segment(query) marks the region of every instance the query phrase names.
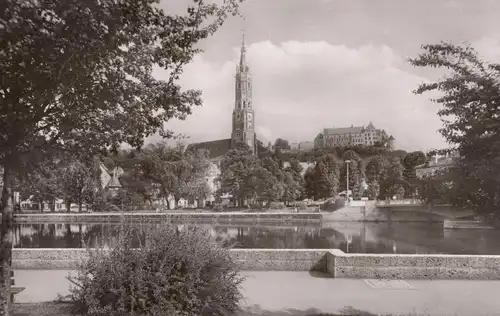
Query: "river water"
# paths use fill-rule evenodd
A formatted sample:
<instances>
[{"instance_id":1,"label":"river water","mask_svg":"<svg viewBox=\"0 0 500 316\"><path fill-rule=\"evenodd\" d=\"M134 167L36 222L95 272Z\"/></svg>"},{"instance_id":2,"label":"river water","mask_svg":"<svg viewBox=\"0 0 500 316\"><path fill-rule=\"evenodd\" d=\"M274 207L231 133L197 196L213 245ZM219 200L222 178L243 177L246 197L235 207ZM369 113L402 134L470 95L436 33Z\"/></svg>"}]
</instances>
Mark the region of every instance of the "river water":
<instances>
[{"instance_id":1,"label":"river water","mask_svg":"<svg viewBox=\"0 0 500 316\"><path fill-rule=\"evenodd\" d=\"M500 255L500 230L462 229L455 230L443 229L442 223L433 224L427 223L333 223L323 226L317 224L278 226L254 224L236 224L232 223L227 225L197 225L203 226L226 245L232 245L237 248L263 248L282 249L286 248L327 249L337 248L349 253L452 254L481 254ZM94 247L101 245L112 246L119 226L115 224L68 224L41 223L37 224L16 224L14 231L14 248L79 248L87 246ZM186 225L178 225L178 229L184 229Z\"/></svg>"}]
</instances>

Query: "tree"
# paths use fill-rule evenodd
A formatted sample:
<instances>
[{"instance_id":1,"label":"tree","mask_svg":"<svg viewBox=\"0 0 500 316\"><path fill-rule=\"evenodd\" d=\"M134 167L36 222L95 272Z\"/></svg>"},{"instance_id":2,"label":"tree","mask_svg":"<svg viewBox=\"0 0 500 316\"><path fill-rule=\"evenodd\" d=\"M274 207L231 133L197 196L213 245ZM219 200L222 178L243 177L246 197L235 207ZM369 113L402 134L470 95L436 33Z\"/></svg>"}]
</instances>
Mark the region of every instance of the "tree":
<instances>
[{"instance_id":1,"label":"tree","mask_svg":"<svg viewBox=\"0 0 500 316\"><path fill-rule=\"evenodd\" d=\"M283 195L283 201L286 203L297 200L302 196L303 192L303 181L299 181L295 178L293 173L289 171L285 171L285 177L283 185L284 190Z\"/></svg>"},{"instance_id":2,"label":"tree","mask_svg":"<svg viewBox=\"0 0 500 316\"><path fill-rule=\"evenodd\" d=\"M415 168L420 165L424 164L427 160L427 158L425 154L421 151L417 151L408 153L403 157L402 162L402 163L404 167L404 171L403 174L405 179L410 182L414 182L417 180Z\"/></svg>"},{"instance_id":3,"label":"tree","mask_svg":"<svg viewBox=\"0 0 500 316\"><path fill-rule=\"evenodd\" d=\"M386 170L388 163L388 161L386 157L381 155L377 155L370 158L370 159L366 166L365 173L366 176L368 180L368 182L371 182L376 180L380 182L383 177L384 170Z\"/></svg>"},{"instance_id":4,"label":"tree","mask_svg":"<svg viewBox=\"0 0 500 316\"><path fill-rule=\"evenodd\" d=\"M196 150L198 151L186 153L186 158L191 167L189 171L183 174L180 197L188 199L190 198L197 199L205 199L213 192L209 184L207 183L206 178L211 167L211 163L208 158L208 152L204 150Z\"/></svg>"},{"instance_id":5,"label":"tree","mask_svg":"<svg viewBox=\"0 0 500 316\"><path fill-rule=\"evenodd\" d=\"M381 176L380 181L380 198L391 198L396 195L396 196L400 197L402 192L404 193L404 186L408 187L408 182L403 180L403 174L404 168L402 164L400 163L400 159L396 157L389 157L384 165Z\"/></svg>"},{"instance_id":6,"label":"tree","mask_svg":"<svg viewBox=\"0 0 500 316\"><path fill-rule=\"evenodd\" d=\"M409 184L409 188L412 190L408 190L407 195L408 197L414 194L414 189L416 188L418 180L416 173L416 167L425 163L427 159L426 155L421 151L416 151L414 152L408 153L403 157L402 162L404 169L403 173L403 177Z\"/></svg>"},{"instance_id":7,"label":"tree","mask_svg":"<svg viewBox=\"0 0 500 316\"><path fill-rule=\"evenodd\" d=\"M367 193L366 193L369 199L373 200L377 200L379 198L380 192L380 184L378 180L377 179L373 179L368 182L368 184Z\"/></svg>"},{"instance_id":8,"label":"tree","mask_svg":"<svg viewBox=\"0 0 500 316\"><path fill-rule=\"evenodd\" d=\"M352 192L354 198L360 198L361 184L363 176L362 175L362 170L361 159L357 153L352 150L349 150L344 153L342 157L343 163L341 170L340 177L341 188L347 188L346 184L347 180L347 168L349 168L349 188ZM351 161L347 164L346 161Z\"/></svg>"},{"instance_id":9,"label":"tree","mask_svg":"<svg viewBox=\"0 0 500 316\"><path fill-rule=\"evenodd\" d=\"M164 129L164 123L172 118L184 119L191 111L191 107L201 105L200 91L183 91L177 81L184 67L199 50L197 43L215 32L230 13L236 13L238 0L224 1L222 5L196 0L185 14L167 14L158 8L155 0L121 1L103 0L79 1L73 0L63 1L47 0L26 2L13 0L5 0L0 15L2 34L0 38L0 71L2 78L0 117L0 163L3 167L2 220L1 258L6 262L11 256L12 205L10 201L13 174L19 170L24 160L34 160L34 153L45 153L54 147L89 156L104 148L117 148L124 142L139 148L146 137L158 132L165 136L172 134ZM6 315L10 315L7 298L11 285L4 277L10 273L6 264L1 264L0 280L5 290L1 291L0 302ZM156 64L169 74L168 80L156 80L151 71Z\"/></svg>"},{"instance_id":10,"label":"tree","mask_svg":"<svg viewBox=\"0 0 500 316\"><path fill-rule=\"evenodd\" d=\"M291 148L289 142L286 140L281 138L277 138L274 145L275 149L288 150Z\"/></svg>"},{"instance_id":11,"label":"tree","mask_svg":"<svg viewBox=\"0 0 500 316\"><path fill-rule=\"evenodd\" d=\"M32 170L26 170L22 172L18 172L15 177L14 186L20 193L22 199L32 198L32 200L38 202L41 210L43 211L45 201L49 203L49 209L53 211L55 207L54 200L62 195L60 182L61 174L58 168L58 164L55 159L50 159L50 158L38 164L37 168Z\"/></svg>"},{"instance_id":12,"label":"tree","mask_svg":"<svg viewBox=\"0 0 500 316\"><path fill-rule=\"evenodd\" d=\"M368 193L371 198L388 198L401 193L401 186L408 187L407 182L402 182L403 169L404 169L398 157L387 157L380 155L378 155L371 158L367 164L365 172L369 188L368 189Z\"/></svg>"},{"instance_id":13,"label":"tree","mask_svg":"<svg viewBox=\"0 0 500 316\"><path fill-rule=\"evenodd\" d=\"M203 197L206 192L206 186L205 177L209 167L209 163L206 153L202 151L186 152L180 147L172 147L164 142L154 144L151 144L140 153L136 158L137 162L135 166L138 177L155 184L159 187L162 195L166 201L168 209L172 208L168 199L173 196L175 204L173 208L177 208L180 198L197 197Z\"/></svg>"},{"instance_id":14,"label":"tree","mask_svg":"<svg viewBox=\"0 0 500 316\"><path fill-rule=\"evenodd\" d=\"M93 161L79 161L75 159L60 167L61 171L60 183L62 196L65 202L67 211L69 212L72 203L76 203L78 206L78 211L82 212L82 207L85 202L92 202L94 196L94 192L98 191L101 184L99 179L95 174L93 168Z\"/></svg>"},{"instance_id":15,"label":"tree","mask_svg":"<svg viewBox=\"0 0 500 316\"><path fill-rule=\"evenodd\" d=\"M284 182L284 187L285 191L283 197L284 201L287 202L294 201L298 199L303 196L304 192L305 180L302 174L303 169L298 160L292 159L289 166L284 170L285 177Z\"/></svg>"},{"instance_id":16,"label":"tree","mask_svg":"<svg viewBox=\"0 0 500 316\"><path fill-rule=\"evenodd\" d=\"M244 205L247 198L251 198L255 196L255 189L252 183L246 182L249 178L258 167L260 167L260 161L251 153L247 147L243 147L239 148L231 149L223 158L220 163L220 168L221 172L216 181L217 181L219 187L218 196L222 196L224 194L230 194L238 203L241 208Z\"/></svg>"},{"instance_id":17,"label":"tree","mask_svg":"<svg viewBox=\"0 0 500 316\"><path fill-rule=\"evenodd\" d=\"M452 205L458 203L465 205L468 201L456 201L469 195L468 193L460 192L460 187L454 179L455 173L453 170L438 170L433 173L425 175L419 180L419 197L423 202L431 205L444 204ZM472 191L471 194L475 194Z\"/></svg>"},{"instance_id":18,"label":"tree","mask_svg":"<svg viewBox=\"0 0 500 316\"><path fill-rule=\"evenodd\" d=\"M438 113L444 123L440 132L452 148L439 151L440 154L456 151L458 155L454 172L458 173L458 177L465 181L460 185L468 188L474 194L468 194L467 199L459 199L456 205L463 206L464 201L475 207L478 212L493 212L500 213L500 180L498 176L500 169L500 118L497 114L500 100L500 63L489 63L480 59L474 49L469 45L459 46L443 42L442 43L422 46L422 52L416 57L408 60L414 67L428 67L446 69L449 73L438 81L434 82L421 84L414 92L418 94L436 91L442 95L432 100L441 106Z\"/></svg>"},{"instance_id":19,"label":"tree","mask_svg":"<svg viewBox=\"0 0 500 316\"><path fill-rule=\"evenodd\" d=\"M335 158L331 155L326 155L321 159L319 160L314 169L315 193L315 198L317 199L330 198L336 195L338 191L339 185L339 166Z\"/></svg>"},{"instance_id":20,"label":"tree","mask_svg":"<svg viewBox=\"0 0 500 316\"><path fill-rule=\"evenodd\" d=\"M306 171L304 175L304 195L308 198L310 198L314 200L316 199L316 193L315 172L315 167L309 167Z\"/></svg>"},{"instance_id":21,"label":"tree","mask_svg":"<svg viewBox=\"0 0 500 316\"><path fill-rule=\"evenodd\" d=\"M279 200L283 195L284 188L283 187L283 183L270 171L267 168L259 166L253 170L247 179L247 184L249 193L248 196L253 198L261 202L267 202L267 207L272 202Z\"/></svg>"}]
</instances>

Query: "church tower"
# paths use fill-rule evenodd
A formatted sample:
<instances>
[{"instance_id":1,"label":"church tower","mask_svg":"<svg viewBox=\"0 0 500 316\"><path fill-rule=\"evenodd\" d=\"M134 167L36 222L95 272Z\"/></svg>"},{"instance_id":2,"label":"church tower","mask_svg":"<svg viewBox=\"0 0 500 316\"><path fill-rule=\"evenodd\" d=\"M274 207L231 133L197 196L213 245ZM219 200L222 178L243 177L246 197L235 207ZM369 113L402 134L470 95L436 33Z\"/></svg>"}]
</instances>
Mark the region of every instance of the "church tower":
<instances>
[{"instance_id":1,"label":"church tower","mask_svg":"<svg viewBox=\"0 0 500 316\"><path fill-rule=\"evenodd\" d=\"M250 70L246 62L246 49L243 36L241 51L240 61L236 68L235 85L235 105L232 117L232 127L231 144L233 148L239 143L246 144L251 150L253 154L256 154L256 146L254 126L255 117L252 102L252 83Z\"/></svg>"}]
</instances>

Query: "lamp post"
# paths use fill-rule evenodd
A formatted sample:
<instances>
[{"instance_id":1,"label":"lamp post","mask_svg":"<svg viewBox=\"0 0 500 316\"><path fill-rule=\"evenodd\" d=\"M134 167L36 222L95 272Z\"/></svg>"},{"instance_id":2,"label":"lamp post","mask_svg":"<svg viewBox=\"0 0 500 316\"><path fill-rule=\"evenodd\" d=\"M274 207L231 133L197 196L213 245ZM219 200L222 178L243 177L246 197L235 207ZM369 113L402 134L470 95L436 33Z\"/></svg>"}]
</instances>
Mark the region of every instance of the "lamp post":
<instances>
[{"instance_id":1,"label":"lamp post","mask_svg":"<svg viewBox=\"0 0 500 316\"><path fill-rule=\"evenodd\" d=\"M345 160L346 166L346 199L347 205L349 202L349 165L351 161L349 160Z\"/></svg>"}]
</instances>

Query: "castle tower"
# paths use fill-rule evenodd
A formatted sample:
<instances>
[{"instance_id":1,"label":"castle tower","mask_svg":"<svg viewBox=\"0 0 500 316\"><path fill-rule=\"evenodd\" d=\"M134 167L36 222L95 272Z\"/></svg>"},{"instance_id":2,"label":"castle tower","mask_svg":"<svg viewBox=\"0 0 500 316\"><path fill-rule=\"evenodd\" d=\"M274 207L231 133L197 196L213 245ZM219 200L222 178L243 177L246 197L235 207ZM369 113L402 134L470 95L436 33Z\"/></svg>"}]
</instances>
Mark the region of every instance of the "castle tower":
<instances>
[{"instance_id":1,"label":"castle tower","mask_svg":"<svg viewBox=\"0 0 500 316\"><path fill-rule=\"evenodd\" d=\"M235 85L235 105L232 118L232 129L231 142L233 149L238 143L246 144L251 150L254 155L256 153L254 124L255 118L252 103L252 83L250 70L246 62L246 49L243 36L241 51L240 61L236 68Z\"/></svg>"}]
</instances>

